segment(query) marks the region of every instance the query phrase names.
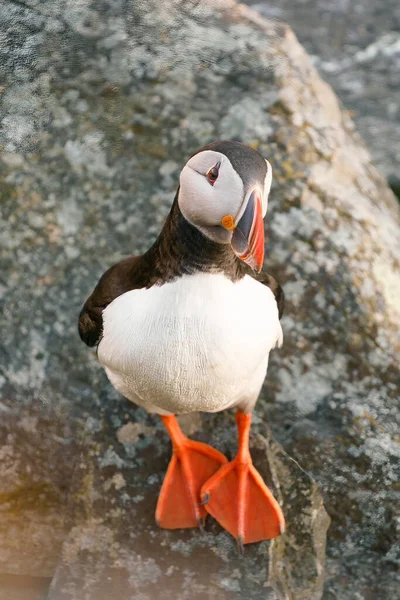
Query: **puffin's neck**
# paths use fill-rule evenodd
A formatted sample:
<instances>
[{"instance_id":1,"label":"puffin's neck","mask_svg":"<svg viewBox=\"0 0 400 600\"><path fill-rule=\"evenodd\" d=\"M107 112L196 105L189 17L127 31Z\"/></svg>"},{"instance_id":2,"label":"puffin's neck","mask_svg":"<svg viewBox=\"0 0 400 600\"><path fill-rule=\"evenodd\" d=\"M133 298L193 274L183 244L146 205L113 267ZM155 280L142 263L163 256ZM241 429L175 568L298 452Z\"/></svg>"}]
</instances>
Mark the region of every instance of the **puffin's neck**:
<instances>
[{"instance_id":1,"label":"puffin's neck","mask_svg":"<svg viewBox=\"0 0 400 600\"><path fill-rule=\"evenodd\" d=\"M229 244L221 244L211 241L195 227L188 222L182 214L178 202L178 192L177 192L170 212L159 236L153 245L143 257L144 260L149 261L159 280L164 282L173 279L178 276L198 272L221 272L234 281L243 277L247 270L245 265L234 254Z\"/></svg>"}]
</instances>

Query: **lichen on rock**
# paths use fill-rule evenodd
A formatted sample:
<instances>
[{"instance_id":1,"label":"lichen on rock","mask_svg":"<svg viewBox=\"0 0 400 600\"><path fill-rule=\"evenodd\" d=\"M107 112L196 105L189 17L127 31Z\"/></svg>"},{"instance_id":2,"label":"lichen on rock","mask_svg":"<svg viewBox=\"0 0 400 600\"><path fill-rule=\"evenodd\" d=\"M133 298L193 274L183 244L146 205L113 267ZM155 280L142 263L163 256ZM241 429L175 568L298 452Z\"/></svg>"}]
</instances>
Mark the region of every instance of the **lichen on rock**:
<instances>
[{"instance_id":1,"label":"lichen on rock","mask_svg":"<svg viewBox=\"0 0 400 600\"><path fill-rule=\"evenodd\" d=\"M158 3L59 3L52 1L1 4L0 17L6 34L1 47L0 68L7 84L3 92L0 173L4 228L2 256L4 263L1 402L4 459L1 463L3 503L0 531L0 558L2 571L49 576L60 558L49 598L74 598L83 587L87 599L116 596L155 597L154 589L181 597L322 598L325 577L324 599L393 598L396 589L395 510L398 446L399 318L397 295L400 258L400 217L397 203L373 165L348 115L341 111L332 90L322 82L288 26L265 20L234 1ZM273 353L266 384L256 410L253 443L255 461L282 501L289 525L287 534L277 541L250 547L239 563L232 540L214 524L203 537L197 532L162 532L152 522L156 498L167 465L169 445L157 419L130 405L112 390L96 359L79 341L75 323L82 303L104 270L125 255L144 251L155 238L170 207L184 160L200 145L224 136L237 138L255 148L271 162L275 174L267 220L266 265L286 289L283 350ZM234 428L230 415L206 415L187 424L194 437L210 441L232 455ZM7 522L16 505L31 519L32 540L37 540L40 552L32 550L16 520L12 548L7 538ZM326 568L324 562L327 519L319 488L332 521L328 535ZM261 425L268 420L273 438ZM62 555L59 547L69 531ZM50 517L54 534L47 535ZM40 505L48 510L39 519Z\"/></svg>"}]
</instances>

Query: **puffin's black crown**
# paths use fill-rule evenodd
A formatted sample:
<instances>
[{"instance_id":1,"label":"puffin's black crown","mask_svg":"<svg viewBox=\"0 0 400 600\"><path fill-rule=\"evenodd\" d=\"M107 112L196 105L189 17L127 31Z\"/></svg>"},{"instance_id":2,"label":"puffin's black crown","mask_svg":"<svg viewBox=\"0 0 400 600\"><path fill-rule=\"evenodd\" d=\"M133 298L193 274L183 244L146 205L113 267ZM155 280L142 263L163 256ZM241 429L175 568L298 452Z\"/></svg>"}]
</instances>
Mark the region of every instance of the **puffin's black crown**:
<instances>
[{"instance_id":1,"label":"puffin's black crown","mask_svg":"<svg viewBox=\"0 0 400 600\"><path fill-rule=\"evenodd\" d=\"M245 187L264 181L268 170L268 165L262 156L255 150L237 141L219 140L206 145L198 149L192 156L193 156L203 151L210 150L222 153L229 159L233 167L241 178Z\"/></svg>"}]
</instances>

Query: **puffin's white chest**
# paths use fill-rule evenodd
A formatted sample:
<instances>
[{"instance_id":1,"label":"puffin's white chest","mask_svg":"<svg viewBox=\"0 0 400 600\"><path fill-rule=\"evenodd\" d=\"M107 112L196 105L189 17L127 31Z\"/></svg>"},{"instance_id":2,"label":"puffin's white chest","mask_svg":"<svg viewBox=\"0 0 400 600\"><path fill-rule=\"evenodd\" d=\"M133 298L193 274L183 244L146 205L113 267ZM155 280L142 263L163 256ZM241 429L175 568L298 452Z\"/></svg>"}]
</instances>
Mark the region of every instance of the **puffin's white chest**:
<instances>
[{"instance_id":1,"label":"puffin's white chest","mask_svg":"<svg viewBox=\"0 0 400 600\"><path fill-rule=\"evenodd\" d=\"M98 349L98 356L114 386L128 398L147 408L180 413L200 410L210 412L221 410L253 395L255 401L266 372L269 351L283 339L276 302L271 290L248 276L235 283L220 274L201 274L183 276L170 283L148 289L130 291L115 299L103 313L103 337Z\"/></svg>"}]
</instances>

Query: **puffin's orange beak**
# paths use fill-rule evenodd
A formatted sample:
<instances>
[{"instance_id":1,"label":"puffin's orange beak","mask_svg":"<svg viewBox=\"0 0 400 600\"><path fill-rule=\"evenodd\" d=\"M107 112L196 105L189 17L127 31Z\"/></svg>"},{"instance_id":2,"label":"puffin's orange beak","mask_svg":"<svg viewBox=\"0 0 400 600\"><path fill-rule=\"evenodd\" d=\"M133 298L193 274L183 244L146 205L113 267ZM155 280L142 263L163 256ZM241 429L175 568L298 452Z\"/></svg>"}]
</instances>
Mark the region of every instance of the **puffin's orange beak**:
<instances>
[{"instance_id":1,"label":"puffin's orange beak","mask_svg":"<svg viewBox=\"0 0 400 600\"><path fill-rule=\"evenodd\" d=\"M261 194L258 190L253 190L250 196L244 212L235 228L231 242L232 249L236 255L254 270L260 272L263 266L264 254L264 229Z\"/></svg>"}]
</instances>

